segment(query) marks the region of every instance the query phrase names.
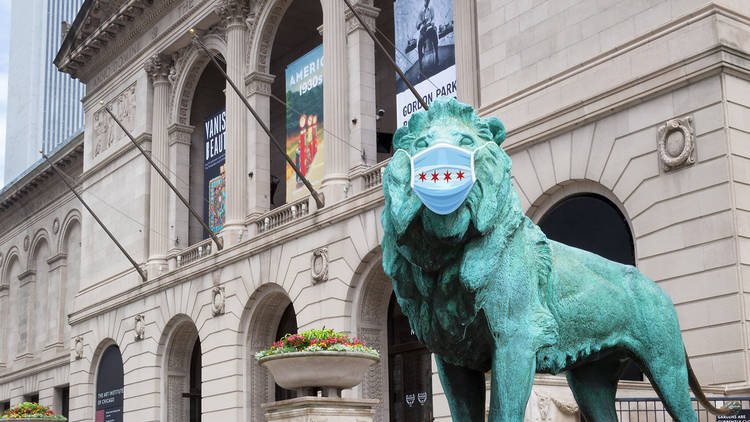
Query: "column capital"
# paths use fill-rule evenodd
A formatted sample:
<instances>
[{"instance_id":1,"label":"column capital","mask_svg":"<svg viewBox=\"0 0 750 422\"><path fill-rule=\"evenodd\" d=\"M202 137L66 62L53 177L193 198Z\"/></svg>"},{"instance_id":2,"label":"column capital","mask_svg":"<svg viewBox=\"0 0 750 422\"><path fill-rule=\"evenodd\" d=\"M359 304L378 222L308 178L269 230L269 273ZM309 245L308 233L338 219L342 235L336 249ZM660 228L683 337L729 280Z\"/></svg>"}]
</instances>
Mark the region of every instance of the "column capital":
<instances>
[{"instance_id":1,"label":"column capital","mask_svg":"<svg viewBox=\"0 0 750 422\"><path fill-rule=\"evenodd\" d=\"M248 17L250 9L247 0L220 0L215 7L216 12L222 20L225 25L226 25L227 29L234 26L239 26L246 27L246 20Z\"/></svg>"},{"instance_id":2,"label":"column capital","mask_svg":"<svg viewBox=\"0 0 750 422\"><path fill-rule=\"evenodd\" d=\"M275 75L257 71L253 71L245 77L244 81L246 89L245 90L248 97L255 94L270 96L271 92L271 85L275 79Z\"/></svg>"},{"instance_id":3,"label":"column capital","mask_svg":"<svg viewBox=\"0 0 750 422\"><path fill-rule=\"evenodd\" d=\"M172 65L170 58L159 54L156 54L148 59L144 65L144 69L148 75L153 81L155 83L162 82L169 83L169 77Z\"/></svg>"},{"instance_id":4,"label":"column capital","mask_svg":"<svg viewBox=\"0 0 750 422\"><path fill-rule=\"evenodd\" d=\"M370 29L374 31L376 27L376 19L380 13L380 9L371 5L369 1L365 0L362 0L352 5L362 18L365 23ZM356 30L360 29L364 29L357 18L356 18L351 10L347 8L345 11L345 17L347 24L347 34L350 34Z\"/></svg>"},{"instance_id":5,"label":"column capital","mask_svg":"<svg viewBox=\"0 0 750 422\"><path fill-rule=\"evenodd\" d=\"M179 143L187 145L191 145L191 136L195 128L194 126L177 123L174 123L168 127L169 144L170 146L174 144Z\"/></svg>"}]
</instances>

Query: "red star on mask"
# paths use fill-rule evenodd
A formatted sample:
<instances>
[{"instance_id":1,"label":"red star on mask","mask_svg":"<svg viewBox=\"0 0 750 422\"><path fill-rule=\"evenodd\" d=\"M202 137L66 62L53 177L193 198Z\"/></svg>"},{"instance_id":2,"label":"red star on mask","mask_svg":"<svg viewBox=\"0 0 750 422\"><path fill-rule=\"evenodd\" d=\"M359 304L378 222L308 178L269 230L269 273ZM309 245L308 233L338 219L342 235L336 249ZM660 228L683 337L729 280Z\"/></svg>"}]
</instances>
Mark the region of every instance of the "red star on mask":
<instances>
[{"instance_id":1,"label":"red star on mask","mask_svg":"<svg viewBox=\"0 0 750 422\"><path fill-rule=\"evenodd\" d=\"M456 176L459 180L462 180L464 177L464 173L460 171L459 171Z\"/></svg>"},{"instance_id":2,"label":"red star on mask","mask_svg":"<svg viewBox=\"0 0 750 422\"><path fill-rule=\"evenodd\" d=\"M435 170L431 175L431 180L436 183L439 179L439 175Z\"/></svg>"},{"instance_id":3,"label":"red star on mask","mask_svg":"<svg viewBox=\"0 0 750 422\"><path fill-rule=\"evenodd\" d=\"M424 172L422 172L419 176L419 180L421 181L425 181L426 180L426 176Z\"/></svg>"},{"instance_id":4,"label":"red star on mask","mask_svg":"<svg viewBox=\"0 0 750 422\"><path fill-rule=\"evenodd\" d=\"M446 181L450 181L451 179L451 173L448 171L447 170L444 174L444 180Z\"/></svg>"}]
</instances>

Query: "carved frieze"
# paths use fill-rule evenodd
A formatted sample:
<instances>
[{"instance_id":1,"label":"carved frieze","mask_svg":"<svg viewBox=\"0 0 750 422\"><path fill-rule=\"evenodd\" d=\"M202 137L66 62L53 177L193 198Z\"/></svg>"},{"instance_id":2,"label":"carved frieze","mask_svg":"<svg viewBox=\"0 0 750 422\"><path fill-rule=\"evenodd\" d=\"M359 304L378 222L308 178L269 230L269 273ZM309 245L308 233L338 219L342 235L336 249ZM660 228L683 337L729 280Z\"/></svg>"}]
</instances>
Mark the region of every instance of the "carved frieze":
<instances>
[{"instance_id":1,"label":"carved frieze","mask_svg":"<svg viewBox=\"0 0 750 422\"><path fill-rule=\"evenodd\" d=\"M135 341L139 341L145 338L145 314L139 314L135 316L134 321Z\"/></svg>"},{"instance_id":2,"label":"carved frieze","mask_svg":"<svg viewBox=\"0 0 750 422\"><path fill-rule=\"evenodd\" d=\"M694 164L696 160L695 141L694 130L692 122L692 117L688 116L683 118L671 119L658 129L658 152L659 158L663 166L664 171L669 171L677 168Z\"/></svg>"},{"instance_id":3,"label":"carved frieze","mask_svg":"<svg viewBox=\"0 0 750 422\"><path fill-rule=\"evenodd\" d=\"M92 154L92 158L95 158L108 149L116 142L123 138L125 134L117 125L103 108L94 113L93 119L94 123L94 130ZM134 83L105 105L113 112L128 130L132 130L135 124L136 90L136 83Z\"/></svg>"},{"instance_id":4,"label":"carved frieze","mask_svg":"<svg viewBox=\"0 0 750 422\"><path fill-rule=\"evenodd\" d=\"M212 313L214 317L225 313L225 288L223 287L217 286L213 288L212 295Z\"/></svg>"},{"instance_id":5,"label":"carved frieze","mask_svg":"<svg viewBox=\"0 0 750 422\"><path fill-rule=\"evenodd\" d=\"M313 251L311 258L311 269L313 284L324 282L328 280L328 252L327 248L323 247L317 249Z\"/></svg>"},{"instance_id":6,"label":"carved frieze","mask_svg":"<svg viewBox=\"0 0 750 422\"><path fill-rule=\"evenodd\" d=\"M273 41L277 28L281 22L286 11L291 4L293 0L281 0L276 2L267 17L262 29L260 29L260 34L257 69L262 72L269 73L270 58Z\"/></svg>"}]
</instances>

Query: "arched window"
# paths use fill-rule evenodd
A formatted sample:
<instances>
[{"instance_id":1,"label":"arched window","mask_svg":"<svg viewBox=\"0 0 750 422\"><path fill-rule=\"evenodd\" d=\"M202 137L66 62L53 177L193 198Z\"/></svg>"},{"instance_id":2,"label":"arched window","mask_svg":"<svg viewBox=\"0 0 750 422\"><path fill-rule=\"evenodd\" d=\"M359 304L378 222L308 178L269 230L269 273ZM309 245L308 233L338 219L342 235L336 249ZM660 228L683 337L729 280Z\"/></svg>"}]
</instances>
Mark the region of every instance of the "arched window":
<instances>
[{"instance_id":1,"label":"arched window","mask_svg":"<svg viewBox=\"0 0 750 422\"><path fill-rule=\"evenodd\" d=\"M393 294L389 303L388 317L388 352L389 374L390 408L390 422L427 422L432 421L432 378L431 355L427 349L416 337L410 327L408 319L403 313Z\"/></svg>"},{"instance_id":2,"label":"arched window","mask_svg":"<svg viewBox=\"0 0 750 422\"><path fill-rule=\"evenodd\" d=\"M629 265L635 265L635 259L633 238L626 218L614 204L603 196L592 194L582 194L568 197L553 206L539 221L539 226L548 238L574 247L592 252L611 260ZM631 362L622 375L620 379L631 380L643 380L643 374L635 364Z\"/></svg>"},{"instance_id":3,"label":"arched window","mask_svg":"<svg viewBox=\"0 0 750 422\"><path fill-rule=\"evenodd\" d=\"M118 346L111 344L102 354L97 373L96 388L95 422L123 422L124 385L124 377L122 357Z\"/></svg>"}]
</instances>

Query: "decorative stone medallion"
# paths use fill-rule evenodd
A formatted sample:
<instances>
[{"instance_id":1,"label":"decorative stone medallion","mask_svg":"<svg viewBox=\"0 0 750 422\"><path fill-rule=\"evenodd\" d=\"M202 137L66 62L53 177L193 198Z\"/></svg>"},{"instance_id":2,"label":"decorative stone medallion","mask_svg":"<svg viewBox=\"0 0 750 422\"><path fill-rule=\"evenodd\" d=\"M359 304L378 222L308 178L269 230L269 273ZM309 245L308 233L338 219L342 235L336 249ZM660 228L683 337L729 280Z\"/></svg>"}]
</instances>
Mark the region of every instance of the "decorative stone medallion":
<instances>
[{"instance_id":1,"label":"decorative stone medallion","mask_svg":"<svg viewBox=\"0 0 750 422\"><path fill-rule=\"evenodd\" d=\"M311 268L313 283L314 284L327 281L328 279L328 255L327 248L323 247L313 251L311 259Z\"/></svg>"},{"instance_id":2,"label":"decorative stone medallion","mask_svg":"<svg viewBox=\"0 0 750 422\"><path fill-rule=\"evenodd\" d=\"M30 238L28 235L24 237L23 243L23 247L24 251L28 251L30 244Z\"/></svg>"},{"instance_id":3,"label":"decorative stone medallion","mask_svg":"<svg viewBox=\"0 0 750 422\"><path fill-rule=\"evenodd\" d=\"M658 155L665 171L669 171L680 167L694 164L696 160L694 131L691 115L683 118L671 119L658 129Z\"/></svg>"},{"instance_id":4,"label":"decorative stone medallion","mask_svg":"<svg viewBox=\"0 0 750 422\"><path fill-rule=\"evenodd\" d=\"M139 314L135 316L135 340L138 341L145 339L145 314Z\"/></svg>"},{"instance_id":5,"label":"decorative stone medallion","mask_svg":"<svg viewBox=\"0 0 750 422\"><path fill-rule=\"evenodd\" d=\"M213 288L212 303L212 310L213 316L217 316L225 313L225 288L223 287L217 286Z\"/></svg>"},{"instance_id":6,"label":"decorative stone medallion","mask_svg":"<svg viewBox=\"0 0 750 422\"><path fill-rule=\"evenodd\" d=\"M60 224L59 219L57 218L55 218L52 225L52 230L54 234L57 234L59 230Z\"/></svg>"},{"instance_id":7,"label":"decorative stone medallion","mask_svg":"<svg viewBox=\"0 0 750 422\"><path fill-rule=\"evenodd\" d=\"M83 358L84 348L84 341L82 336L77 336L74 340L74 347L75 359L79 360Z\"/></svg>"}]
</instances>

